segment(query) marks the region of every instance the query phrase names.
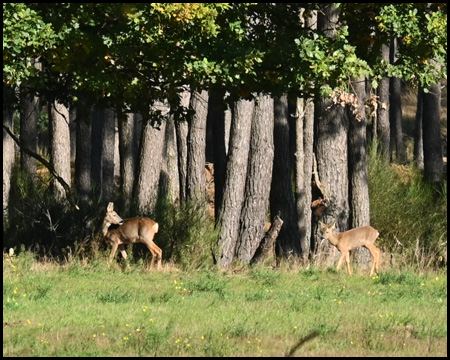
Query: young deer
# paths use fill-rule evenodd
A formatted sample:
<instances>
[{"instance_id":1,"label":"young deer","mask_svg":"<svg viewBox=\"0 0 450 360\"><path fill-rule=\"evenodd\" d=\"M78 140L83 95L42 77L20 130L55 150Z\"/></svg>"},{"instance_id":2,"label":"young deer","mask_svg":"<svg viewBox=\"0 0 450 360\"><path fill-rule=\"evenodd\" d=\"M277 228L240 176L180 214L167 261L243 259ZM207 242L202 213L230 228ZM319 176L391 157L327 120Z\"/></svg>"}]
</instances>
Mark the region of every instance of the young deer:
<instances>
[{"instance_id":1,"label":"young deer","mask_svg":"<svg viewBox=\"0 0 450 360\"><path fill-rule=\"evenodd\" d=\"M110 202L107 207L106 215L103 222L102 232L105 239L112 248L109 261L112 261L118 248L119 248L124 260L128 257L123 244L144 243L148 248L152 255L151 269L154 265L154 261L158 261L157 269L161 269L162 265L162 251L153 241L154 235L158 232L159 224L149 218L144 217L140 217L124 220L113 210L114 206L112 202ZM109 229L111 225L119 225L117 228Z\"/></svg>"},{"instance_id":2,"label":"young deer","mask_svg":"<svg viewBox=\"0 0 450 360\"><path fill-rule=\"evenodd\" d=\"M322 232L323 238L328 240L342 252L336 268L339 270L345 257L348 272L351 276L352 272L350 265L350 260L349 251L356 248L365 247L369 250L373 258L373 264L370 273L371 277L376 271L378 274L378 269L380 258L381 250L373 245L379 234L377 230L370 226L364 226L349 230L335 235L333 231L335 227L335 222L329 226L319 221L319 225Z\"/></svg>"}]
</instances>

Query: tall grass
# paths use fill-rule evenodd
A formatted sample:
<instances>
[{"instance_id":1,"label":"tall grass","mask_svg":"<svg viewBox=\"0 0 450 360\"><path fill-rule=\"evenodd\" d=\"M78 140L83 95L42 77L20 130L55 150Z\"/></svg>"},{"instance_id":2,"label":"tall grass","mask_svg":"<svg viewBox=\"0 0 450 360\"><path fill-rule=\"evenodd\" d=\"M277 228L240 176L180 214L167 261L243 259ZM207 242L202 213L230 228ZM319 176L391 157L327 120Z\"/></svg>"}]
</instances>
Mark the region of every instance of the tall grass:
<instances>
[{"instance_id":1,"label":"tall grass","mask_svg":"<svg viewBox=\"0 0 450 360\"><path fill-rule=\"evenodd\" d=\"M372 147L369 152L369 182L371 221L372 225L380 231L379 243L391 256L391 260L398 266L415 266L422 270L429 267L434 268L446 265L447 261L447 194L446 181L439 191L424 181L422 174L413 164L407 165L386 164Z\"/></svg>"}]
</instances>

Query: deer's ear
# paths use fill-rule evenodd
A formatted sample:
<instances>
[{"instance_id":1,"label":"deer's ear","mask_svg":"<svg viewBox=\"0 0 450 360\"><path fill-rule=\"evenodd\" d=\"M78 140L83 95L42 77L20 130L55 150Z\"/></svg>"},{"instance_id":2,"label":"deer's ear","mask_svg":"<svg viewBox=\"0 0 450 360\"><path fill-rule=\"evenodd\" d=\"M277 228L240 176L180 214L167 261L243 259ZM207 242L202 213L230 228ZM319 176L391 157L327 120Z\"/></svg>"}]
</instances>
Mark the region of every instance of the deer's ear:
<instances>
[{"instance_id":1,"label":"deer's ear","mask_svg":"<svg viewBox=\"0 0 450 360\"><path fill-rule=\"evenodd\" d=\"M335 228L336 221L334 221L329 227L333 229Z\"/></svg>"},{"instance_id":2,"label":"deer's ear","mask_svg":"<svg viewBox=\"0 0 450 360\"><path fill-rule=\"evenodd\" d=\"M114 206L113 202L110 202L107 207L107 210L108 212L113 211L114 207Z\"/></svg>"}]
</instances>

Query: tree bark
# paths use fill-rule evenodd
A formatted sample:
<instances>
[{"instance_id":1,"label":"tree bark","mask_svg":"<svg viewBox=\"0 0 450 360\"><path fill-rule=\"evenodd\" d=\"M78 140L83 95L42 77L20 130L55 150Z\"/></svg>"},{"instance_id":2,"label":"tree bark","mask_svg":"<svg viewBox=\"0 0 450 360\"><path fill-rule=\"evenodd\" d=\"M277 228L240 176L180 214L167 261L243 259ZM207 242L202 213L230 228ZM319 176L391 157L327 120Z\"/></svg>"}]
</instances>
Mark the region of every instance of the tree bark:
<instances>
[{"instance_id":1,"label":"tree bark","mask_svg":"<svg viewBox=\"0 0 450 360\"><path fill-rule=\"evenodd\" d=\"M348 182L348 120L345 109L338 104L334 105L332 100L328 98L319 98L315 109L316 113L315 136L315 152L317 159L317 170L328 205L326 211L320 215L320 221L329 224L336 220L337 231L341 232L348 229L349 221ZM323 32L330 37L336 37L334 30L338 24L339 10L332 4L325 6L324 13L318 14L318 30ZM336 254L336 248L324 242L324 255L327 255L328 262L333 261ZM316 249L321 237L320 231L317 226L318 216L314 220L314 248Z\"/></svg>"},{"instance_id":2,"label":"tree bark","mask_svg":"<svg viewBox=\"0 0 450 360\"><path fill-rule=\"evenodd\" d=\"M39 98L28 93L26 87L22 88L20 103L20 138L24 147L35 153L37 152L37 123L39 112ZM32 180L36 175L37 166L35 159L29 156L22 151L21 152L21 167L30 177Z\"/></svg>"},{"instance_id":3,"label":"tree bark","mask_svg":"<svg viewBox=\"0 0 450 360\"><path fill-rule=\"evenodd\" d=\"M9 201L11 185L11 178L15 155L14 141L3 128L3 212L4 224L7 225L9 218ZM12 104L14 99L14 91L11 89L3 86L3 125L7 127L12 131L14 131L13 120L13 115L14 113Z\"/></svg>"},{"instance_id":4,"label":"tree bark","mask_svg":"<svg viewBox=\"0 0 450 360\"><path fill-rule=\"evenodd\" d=\"M138 209L139 213L147 213L151 216L155 215L156 206L159 192L159 183L163 156L163 152L166 122L164 120L158 128L153 127L149 120L145 126L142 136L137 185L135 189ZM156 104L155 107L160 108L165 112L167 111L162 104Z\"/></svg>"},{"instance_id":5,"label":"tree bark","mask_svg":"<svg viewBox=\"0 0 450 360\"><path fill-rule=\"evenodd\" d=\"M378 91L379 101L377 109L376 118L377 119L374 133L377 134L375 138L378 142L379 152L382 158L387 165L390 161L390 133L389 110L389 86L390 82L389 78L382 78L379 84ZM390 50L388 45L383 44L381 50L381 56L384 61L389 62L389 54Z\"/></svg>"},{"instance_id":6,"label":"tree bark","mask_svg":"<svg viewBox=\"0 0 450 360\"><path fill-rule=\"evenodd\" d=\"M275 216L274 220L270 228L260 243L260 244L256 251L254 256L251 260L252 265L261 263L269 256L275 257L275 253L274 249L276 240L278 236L280 230L283 224L283 222L279 216Z\"/></svg>"},{"instance_id":7,"label":"tree bark","mask_svg":"<svg viewBox=\"0 0 450 360\"><path fill-rule=\"evenodd\" d=\"M178 119L175 123L176 134L177 150L178 158L179 180L180 202L184 203L187 197L186 193L187 169L187 141L189 129L188 118ZM188 109L190 101L190 92L186 91L181 94L180 104L183 108Z\"/></svg>"},{"instance_id":8,"label":"tree bark","mask_svg":"<svg viewBox=\"0 0 450 360\"><path fill-rule=\"evenodd\" d=\"M186 194L188 200L192 200L198 203L204 203L206 198L206 189L205 166L206 160L205 156L206 144L206 129L208 106L208 92L204 90L200 93L195 91L191 92L190 107L193 111L193 116L189 125L187 149L187 179Z\"/></svg>"},{"instance_id":9,"label":"tree bark","mask_svg":"<svg viewBox=\"0 0 450 360\"><path fill-rule=\"evenodd\" d=\"M252 122L251 129L250 151L249 155L247 175L245 189L245 198L240 218L240 227L235 256L244 263L250 262L263 237L265 224L269 206L270 184L271 182L274 152L273 147L274 105L273 99L267 95L263 95L256 98L254 113L254 118Z\"/></svg>"},{"instance_id":10,"label":"tree bark","mask_svg":"<svg viewBox=\"0 0 450 360\"><path fill-rule=\"evenodd\" d=\"M393 77L394 78L390 78L390 114L391 150L392 158L402 163L406 161L406 155L403 141L402 120L402 112L401 89L401 79ZM397 39L393 38L391 42L391 48L390 52L391 62L393 65L397 59L395 55L398 46L397 43Z\"/></svg>"},{"instance_id":11,"label":"tree bark","mask_svg":"<svg viewBox=\"0 0 450 360\"><path fill-rule=\"evenodd\" d=\"M247 173L251 127L252 120L254 109L254 101L242 100L238 100L234 106L232 118L232 125L230 139L230 146L226 172L226 177L224 187L223 200L219 210L218 225L220 228L218 240L219 252L219 260L218 265L223 269L228 269L233 261L239 230L239 224L244 196L245 184Z\"/></svg>"},{"instance_id":12,"label":"tree bark","mask_svg":"<svg viewBox=\"0 0 450 360\"><path fill-rule=\"evenodd\" d=\"M423 93L423 88L419 86L418 92L417 103L417 107L415 119L414 142L414 158L416 165L418 169L424 169L424 164L423 141L423 97L424 91Z\"/></svg>"},{"instance_id":13,"label":"tree bark","mask_svg":"<svg viewBox=\"0 0 450 360\"><path fill-rule=\"evenodd\" d=\"M89 110L90 106L85 106L85 104L80 104L77 109L76 130L76 148L75 171L75 183L79 199L83 206L87 205L90 199L91 187L91 125L88 117L90 112Z\"/></svg>"},{"instance_id":14,"label":"tree bark","mask_svg":"<svg viewBox=\"0 0 450 360\"><path fill-rule=\"evenodd\" d=\"M301 256L300 233L297 224L294 212L294 200L291 179L292 169L290 161L290 154L289 143L290 133L288 117L288 102L287 95L274 98L274 160L272 180L270 196L270 206L272 222L276 215L280 216L284 223L278 237L277 242L284 256L291 255L296 256Z\"/></svg>"},{"instance_id":15,"label":"tree bark","mask_svg":"<svg viewBox=\"0 0 450 360\"><path fill-rule=\"evenodd\" d=\"M102 144L102 177L101 182L102 198L109 202L110 200L115 198L114 173L115 166L114 159L116 125L116 114L114 110L106 108L104 111L104 122L102 135L103 139Z\"/></svg>"},{"instance_id":16,"label":"tree bark","mask_svg":"<svg viewBox=\"0 0 450 360\"><path fill-rule=\"evenodd\" d=\"M441 91L439 83L431 85L428 93L424 93L423 98L423 141L424 163L424 171L425 179L432 184L438 185L442 182L443 172L443 158L441 136L440 104L441 100Z\"/></svg>"},{"instance_id":17,"label":"tree bark","mask_svg":"<svg viewBox=\"0 0 450 360\"><path fill-rule=\"evenodd\" d=\"M56 170L66 183L71 184L70 146L69 114L68 109L63 105L54 101L52 104L49 104L49 116L51 133L50 136L50 150L51 162ZM56 200L60 202L65 198L65 191L61 184L55 180L53 182L53 191Z\"/></svg>"},{"instance_id":18,"label":"tree bark","mask_svg":"<svg viewBox=\"0 0 450 360\"><path fill-rule=\"evenodd\" d=\"M224 102L225 90L218 88L212 87L209 92L208 117L213 124L213 129L212 133L213 137L214 174L215 213L215 219L218 219L218 213L223 197L223 192L225 180L226 166L225 120L225 106Z\"/></svg>"},{"instance_id":19,"label":"tree bark","mask_svg":"<svg viewBox=\"0 0 450 360\"><path fill-rule=\"evenodd\" d=\"M126 210L130 207L133 194L133 187L136 176L137 152L137 148L134 143L135 132L134 130L138 116L137 114L129 113L126 114L122 113L118 113L119 135L120 170L121 186L121 192L123 197Z\"/></svg>"},{"instance_id":20,"label":"tree bark","mask_svg":"<svg viewBox=\"0 0 450 360\"><path fill-rule=\"evenodd\" d=\"M356 95L358 100L356 114L349 110L349 144L348 153L350 190L351 228L356 228L361 226L370 225L370 207L369 196L368 179L367 156L366 151L367 147L366 134L365 97L366 97L365 84L365 78L352 80L352 86ZM364 266L368 265L371 259L369 251L365 248L360 248L355 251L355 257L357 262Z\"/></svg>"}]
</instances>

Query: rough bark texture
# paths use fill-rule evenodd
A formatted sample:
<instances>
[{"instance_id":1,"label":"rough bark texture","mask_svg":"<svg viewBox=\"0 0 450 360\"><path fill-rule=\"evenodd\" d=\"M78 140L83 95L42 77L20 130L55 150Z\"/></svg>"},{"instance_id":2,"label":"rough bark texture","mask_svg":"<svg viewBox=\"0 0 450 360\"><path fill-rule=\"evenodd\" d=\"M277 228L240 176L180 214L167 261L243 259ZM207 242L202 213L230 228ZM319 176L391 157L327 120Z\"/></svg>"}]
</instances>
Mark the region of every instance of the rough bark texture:
<instances>
[{"instance_id":1,"label":"rough bark texture","mask_svg":"<svg viewBox=\"0 0 450 360\"><path fill-rule=\"evenodd\" d=\"M424 172L426 180L433 184L437 184L441 183L443 174L443 158L441 138L440 104L441 98L441 90L439 84L432 84L428 93L424 93L423 98L423 141L424 163Z\"/></svg>"},{"instance_id":2,"label":"rough bark texture","mask_svg":"<svg viewBox=\"0 0 450 360\"><path fill-rule=\"evenodd\" d=\"M115 167L114 162L115 138L116 120L116 115L114 110L110 109L104 109L104 120L102 138L103 138L102 145L102 178L101 182L102 198L108 201L115 198L114 189L115 191L114 182L114 171Z\"/></svg>"},{"instance_id":3,"label":"rough bark texture","mask_svg":"<svg viewBox=\"0 0 450 360\"><path fill-rule=\"evenodd\" d=\"M273 145L274 109L273 99L270 96L266 95L257 97L255 105L254 116L251 127L251 132L250 149L245 190L245 198L241 214L240 228L235 256L243 262L247 263L251 260L263 237L265 224L269 206L269 198L274 154Z\"/></svg>"},{"instance_id":4,"label":"rough bark texture","mask_svg":"<svg viewBox=\"0 0 450 360\"><path fill-rule=\"evenodd\" d=\"M348 151L349 161L350 202L351 216L351 221L350 228L356 228L361 226L370 225L370 206L369 199L368 178L367 157L366 150L367 146L366 135L365 97L365 79L353 79L352 86L358 99L357 113L355 114L350 111L349 118L349 147ZM355 257L357 262L364 266L368 266L371 259L370 252L365 248L360 248L355 251ZM359 115L358 119L355 115Z\"/></svg>"},{"instance_id":5,"label":"rough bark texture","mask_svg":"<svg viewBox=\"0 0 450 360\"><path fill-rule=\"evenodd\" d=\"M424 169L424 165L423 142L423 96L424 92L422 87L419 87L418 92L417 103L417 107L415 119L414 142L414 160L418 169Z\"/></svg>"},{"instance_id":6,"label":"rough bark texture","mask_svg":"<svg viewBox=\"0 0 450 360\"><path fill-rule=\"evenodd\" d=\"M219 267L225 269L229 268L233 260L239 231L239 224L244 196L245 184L247 173L248 159L250 142L251 126L254 109L254 101L243 100L239 100L234 105L231 130L229 155L227 163L226 176L224 188L223 199L219 212L219 221L220 231L218 239L219 253Z\"/></svg>"},{"instance_id":7,"label":"rough bark texture","mask_svg":"<svg viewBox=\"0 0 450 360\"><path fill-rule=\"evenodd\" d=\"M166 121L162 122L159 128L154 128L149 120L145 126L142 135L140 156L139 163L139 173L136 188L136 195L138 210L141 213L145 213L150 216L154 216L159 192L159 183L162 163ZM162 109L166 108L161 104L155 106Z\"/></svg>"},{"instance_id":8,"label":"rough bark texture","mask_svg":"<svg viewBox=\"0 0 450 360\"><path fill-rule=\"evenodd\" d=\"M348 165L347 148L348 120L345 109L339 105L334 105L331 99L319 98L315 110L316 114L315 135L315 152L317 160L317 171L324 191L327 195L328 199L328 207L326 211L320 215L320 219L316 217L314 223L314 248L317 249L317 245L321 238L321 233L317 226L317 220L329 224L336 220L336 226L339 232L341 232L348 229L349 215L348 190ZM334 29L337 25L339 12L332 3L324 7L324 13L319 13L318 18L318 30L323 32L330 37L335 37ZM337 252L334 246L330 246L327 242L323 242L323 253L327 258L327 262L331 263Z\"/></svg>"},{"instance_id":9,"label":"rough bark texture","mask_svg":"<svg viewBox=\"0 0 450 360\"><path fill-rule=\"evenodd\" d=\"M104 107L100 105L95 105L90 115L91 135L91 187L95 196L100 196L101 192L102 174L102 152L103 134L103 130L105 118Z\"/></svg>"},{"instance_id":10,"label":"rough bark texture","mask_svg":"<svg viewBox=\"0 0 450 360\"><path fill-rule=\"evenodd\" d=\"M192 92L190 100L190 107L193 111L193 116L189 125L187 148L187 181L186 192L188 200L194 200L201 203L205 201L206 191L205 165L206 161L205 157L206 141L206 130L208 106L208 92L205 90L200 93L196 92L197 91Z\"/></svg>"},{"instance_id":11,"label":"rough bark texture","mask_svg":"<svg viewBox=\"0 0 450 360\"><path fill-rule=\"evenodd\" d=\"M389 78L384 78L379 81L378 93L379 99L376 116L376 123L374 131L375 137L378 141L379 151L383 159L386 163L390 163L390 133L389 110L389 85L390 83ZM381 50L382 59L389 63L389 54L390 50L388 45L383 44Z\"/></svg>"},{"instance_id":12,"label":"rough bark texture","mask_svg":"<svg viewBox=\"0 0 450 360\"><path fill-rule=\"evenodd\" d=\"M176 131L178 160L179 177L179 181L180 201L183 202L186 200L186 190L187 168L187 142L189 127L187 119L179 119L175 124ZM190 93L186 91L181 96L180 102L183 107L187 109L189 107L190 97Z\"/></svg>"},{"instance_id":13,"label":"rough bark texture","mask_svg":"<svg viewBox=\"0 0 450 360\"><path fill-rule=\"evenodd\" d=\"M165 135L163 157L164 155L161 180L162 184L162 191L171 203L174 204L178 202L180 195L178 165L178 159L175 126L174 117L170 116L167 121Z\"/></svg>"},{"instance_id":14,"label":"rough bark texture","mask_svg":"<svg viewBox=\"0 0 450 360\"><path fill-rule=\"evenodd\" d=\"M310 253L311 241L311 204L312 198L311 185L313 150L313 134L314 112L314 105L311 99L298 98L297 101L296 116L294 124L295 128L295 148L294 152L295 170L295 198L296 220L300 232L301 246L301 250L304 262L308 259Z\"/></svg>"},{"instance_id":15,"label":"rough bark texture","mask_svg":"<svg viewBox=\"0 0 450 360\"><path fill-rule=\"evenodd\" d=\"M214 183L215 205L215 218L218 219L218 212L223 196L223 190L225 181L226 165L226 155L225 132L225 108L224 99L225 91L219 88L212 88L209 93L208 116L208 121L212 122L213 126L213 145L214 167Z\"/></svg>"},{"instance_id":16,"label":"rough bark texture","mask_svg":"<svg viewBox=\"0 0 450 360\"><path fill-rule=\"evenodd\" d=\"M28 94L25 89L22 90L20 102L20 138L23 146L33 152L37 153L37 141L38 137L37 130L37 122L39 111L39 98L35 96ZM21 151L21 167L32 179L36 175L37 165L35 159Z\"/></svg>"},{"instance_id":17,"label":"rough bark texture","mask_svg":"<svg viewBox=\"0 0 450 360\"><path fill-rule=\"evenodd\" d=\"M121 185L122 193L124 200L125 208L128 209L131 203L136 172L137 154L136 148L133 141L135 132L134 130L136 123L137 114L129 113L125 114L118 114L119 134L120 171Z\"/></svg>"},{"instance_id":18,"label":"rough bark texture","mask_svg":"<svg viewBox=\"0 0 450 360\"><path fill-rule=\"evenodd\" d=\"M292 170L290 162L289 141L290 135L288 115L288 104L287 95L280 97L275 97L274 102L274 160L272 180L270 196L270 206L272 222L276 215L280 216L284 223L277 240L279 248L284 256L298 256L301 254L300 235L294 212L294 201L291 177Z\"/></svg>"},{"instance_id":19,"label":"rough bark texture","mask_svg":"<svg viewBox=\"0 0 450 360\"><path fill-rule=\"evenodd\" d=\"M3 217L7 225L8 222L9 206L9 200L11 185L11 177L15 154L14 141L4 129L3 132ZM3 125L7 127L13 132L13 109L10 105L13 100L13 91L4 87L3 102L4 100L3 109Z\"/></svg>"},{"instance_id":20,"label":"rough bark texture","mask_svg":"<svg viewBox=\"0 0 450 360\"><path fill-rule=\"evenodd\" d=\"M406 159L405 147L403 142L402 119L401 83L401 78L390 78L390 118L391 140L390 144L392 159L395 159L400 162L404 162ZM397 40L392 38L391 45L391 50L390 55L391 59L391 63L395 63L397 59L395 55L397 48Z\"/></svg>"},{"instance_id":21,"label":"rough bark texture","mask_svg":"<svg viewBox=\"0 0 450 360\"><path fill-rule=\"evenodd\" d=\"M77 110L76 129L76 149L75 172L75 182L78 196L82 204L85 205L89 202L91 186L91 126L88 119L88 115L89 111L86 111L83 106L79 106Z\"/></svg>"},{"instance_id":22,"label":"rough bark texture","mask_svg":"<svg viewBox=\"0 0 450 360\"><path fill-rule=\"evenodd\" d=\"M59 175L63 178L66 183L71 184L70 148L69 112L65 106L56 102L55 102L49 106L50 114L51 127L50 142L50 150L51 162ZM65 190L57 181L53 181L53 190L55 198L59 201L65 198Z\"/></svg>"}]
</instances>

